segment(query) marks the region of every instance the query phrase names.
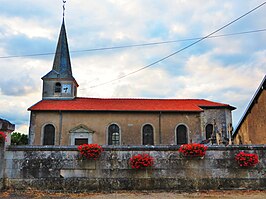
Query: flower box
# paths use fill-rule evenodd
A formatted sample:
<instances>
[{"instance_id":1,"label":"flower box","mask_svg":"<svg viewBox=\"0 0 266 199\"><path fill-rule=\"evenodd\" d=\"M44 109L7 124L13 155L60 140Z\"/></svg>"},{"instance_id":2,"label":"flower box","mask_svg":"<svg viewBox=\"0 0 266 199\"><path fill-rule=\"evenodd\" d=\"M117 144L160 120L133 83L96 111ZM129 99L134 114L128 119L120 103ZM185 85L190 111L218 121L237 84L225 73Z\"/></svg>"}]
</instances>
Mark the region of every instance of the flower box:
<instances>
[{"instance_id":1,"label":"flower box","mask_svg":"<svg viewBox=\"0 0 266 199\"><path fill-rule=\"evenodd\" d=\"M101 154L103 150L101 146L97 144L82 144L84 145L79 145L78 148L79 153L81 157L81 159L94 159L94 160L98 159Z\"/></svg>"},{"instance_id":2,"label":"flower box","mask_svg":"<svg viewBox=\"0 0 266 199\"><path fill-rule=\"evenodd\" d=\"M180 154L184 157L204 157L206 153L206 151L208 147L202 144L192 143L191 144L187 144L181 145L181 147L179 149Z\"/></svg>"},{"instance_id":3,"label":"flower box","mask_svg":"<svg viewBox=\"0 0 266 199\"><path fill-rule=\"evenodd\" d=\"M148 168L153 166L154 162L154 158L151 156L147 154L137 154L130 158L129 163L131 167L131 168L136 169L143 169Z\"/></svg>"},{"instance_id":4,"label":"flower box","mask_svg":"<svg viewBox=\"0 0 266 199\"><path fill-rule=\"evenodd\" d=\"M235 157L235 159L240 167L252 167L256 165L259 161L258 156L257 154L252 154L243 152L239 152Z\"/></svg>"}]
</instances>

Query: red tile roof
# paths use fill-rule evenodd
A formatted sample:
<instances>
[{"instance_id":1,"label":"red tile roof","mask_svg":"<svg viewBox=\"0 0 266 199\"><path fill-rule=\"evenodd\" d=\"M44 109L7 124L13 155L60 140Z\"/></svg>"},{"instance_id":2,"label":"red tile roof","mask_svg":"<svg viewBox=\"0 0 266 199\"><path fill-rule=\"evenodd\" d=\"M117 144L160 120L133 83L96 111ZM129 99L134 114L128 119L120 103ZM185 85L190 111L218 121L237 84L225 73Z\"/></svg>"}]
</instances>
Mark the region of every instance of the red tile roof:
<instances>
[{"instance_id":1,"label":"red tile roof","mask_svg":"<svg viewBox=\"0 0 266 199\"><path fill-rule=\"evenodd\" d=\"M232 110L236 108L229 105L210 101L201 99L147 99L111 98L82 98L78 97L72 100L42 100L29 108L28 110L33 111L59 111L57 110L66 111L170 111L193 112L201 112L203 107L214 108L227 108Z\"/></svg>"}]
</instances>

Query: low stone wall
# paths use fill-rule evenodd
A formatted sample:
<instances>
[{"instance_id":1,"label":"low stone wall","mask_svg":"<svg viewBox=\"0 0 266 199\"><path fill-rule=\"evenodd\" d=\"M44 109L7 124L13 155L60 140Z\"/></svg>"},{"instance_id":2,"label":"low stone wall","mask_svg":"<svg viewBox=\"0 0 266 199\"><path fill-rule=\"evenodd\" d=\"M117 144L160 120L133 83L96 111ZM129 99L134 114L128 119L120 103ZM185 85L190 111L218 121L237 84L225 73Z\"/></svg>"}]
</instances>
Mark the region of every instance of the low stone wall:
<instances>
[{"instance_id":1,"label":"low stone wall","mask_svg":"<svg viewBox=\"0 0 266 199\"><path fill-rule=\"evenodd\" d=\"M104 151L99 160L79 160L77 148L68 146L10 146L6 148L5 157L5 166L0 167L4 169L5 186L17 189L24 189L31 187L43 190L68 191L72 192L97 191L130 190L180 190L184 191L230 189L266 189L266 145L259 146L231 146L227 147L215 146L209 147L204 159L194 158L189 159L180 157L177 146L152 146L148 147L144 146L122 146L116 147L104 146ZM144 170L137 170L131 169L128 163L130 156L140 153L147 153L155 158L155 164L152 168ZM239 151L243 151L258 154L260 161L254 168L240 168L235 161L234 158Z\"/></svg>"},{"instance_id":2,"label":"low stone wall","mask_svg":"<svg viewBox=\"0 0 266 199\"><path fill-rule=\"evenodd\" d=\"M0 143L0 190L4 187L3 183L4 175L3 177L4 173L4 164L5 166L4 159L4 143Z\"/></svg>"}]
</instances>

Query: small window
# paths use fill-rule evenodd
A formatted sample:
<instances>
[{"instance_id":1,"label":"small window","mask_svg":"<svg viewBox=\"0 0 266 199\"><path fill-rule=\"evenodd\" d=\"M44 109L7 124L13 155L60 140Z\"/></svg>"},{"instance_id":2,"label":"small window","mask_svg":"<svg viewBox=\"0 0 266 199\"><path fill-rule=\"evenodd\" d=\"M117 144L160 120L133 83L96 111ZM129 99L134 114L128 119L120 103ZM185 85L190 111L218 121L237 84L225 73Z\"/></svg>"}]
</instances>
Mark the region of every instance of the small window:
<instances>
[{"instance_id":1,"label":"small window","mask_svg":"<svg viewBox=\"0 0 266 199\"><path fill-rule=\"evenodd\" d=\"M118 126L119 125L113 124L109 126L108 129L108 145L119 145L120 143L120 130Z\"/></svg>"},{"instance_id":2,"label":"small window","mask_svg":"<svg viewBox=\"0 0 266 199\"><path fill-rule=\"evenodd\" d=\"M44 127L43 138L43 145L54 145L55 143L55 129L53 125L49 124L48 124Z\"/></svg>"},{"instance_id":3,"label":"small window","mask_svg":"<svg viewBox=\"0 0 266 199\"><path fill-rule=\"evenodd\" d=\"M61 83L57 82L55 85L55 93L60 93L61 91Z\"/></svg>"},{"instance_id":4,"label":"small window","mask_svg":"<svg viewBox=\"0 0 266 199\"><path fill-rule=\"evenodd\" d=\"M208 124L206 127L206 140L210 139L213 133L213 125L212 124Z\"/></svg>"},{"instance_id":5,"label":"small window","mask_svg":"<svg viewBox=\"0 0 266 199\"><path fill-rule=\"evenodd\" d=\"M88 143L88 138L75 138L75 145L89 144Z\"/></svg>"},{"instance_id":6,"label":"small window","mask_svg":"<svg viewBox=\"0 0 266 199\"><path fill-rule=\"evenodd\" d=\"M153 136L154 132L153 134L153 129L152 125L148 124L147 124L143 126L143 145L154 145L154 140Z\"/></svg>"}]
</instances>

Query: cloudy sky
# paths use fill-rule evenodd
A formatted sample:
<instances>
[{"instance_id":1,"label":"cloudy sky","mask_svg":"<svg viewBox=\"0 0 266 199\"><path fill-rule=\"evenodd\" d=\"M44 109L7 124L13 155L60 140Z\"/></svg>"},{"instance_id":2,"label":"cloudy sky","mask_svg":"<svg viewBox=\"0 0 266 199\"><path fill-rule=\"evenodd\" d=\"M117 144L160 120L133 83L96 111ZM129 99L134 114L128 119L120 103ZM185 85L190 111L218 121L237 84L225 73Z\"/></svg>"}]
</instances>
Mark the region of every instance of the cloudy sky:
<instances>
[{"instance_id":1,"label":"cloudy sky","mask_svg":"<svg viewBox=\"0 0 266 199\"><path fill-rule=\"evenodd\" d=\"M201 98L229 104L238 108L233 113L233 122L235 127L265 74L266 70L266 4L262 7L217 33L215 38L209 38L146 69L111 83L104 83L121 77L159 60L197 41L193 39L205 36L230 22L264 2L263 0L192 0L67 0L65 18L71 57L73 74L79 84L78 96L97 97L163 98ZM51 70L55 50L62 19L62 0L56 0L0 0L0 117L8 120L16 124L16 131L28 133L29 116L28 107L41 100L42 81L41 77ZM91 50L97 49L132 45L156 43L165 42L160 44L102 50ZM22 56L32 54L48 54L40 56ZM237 33L241 34L228 36Z\"/></svg>"}]
</instances>

